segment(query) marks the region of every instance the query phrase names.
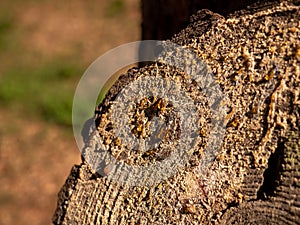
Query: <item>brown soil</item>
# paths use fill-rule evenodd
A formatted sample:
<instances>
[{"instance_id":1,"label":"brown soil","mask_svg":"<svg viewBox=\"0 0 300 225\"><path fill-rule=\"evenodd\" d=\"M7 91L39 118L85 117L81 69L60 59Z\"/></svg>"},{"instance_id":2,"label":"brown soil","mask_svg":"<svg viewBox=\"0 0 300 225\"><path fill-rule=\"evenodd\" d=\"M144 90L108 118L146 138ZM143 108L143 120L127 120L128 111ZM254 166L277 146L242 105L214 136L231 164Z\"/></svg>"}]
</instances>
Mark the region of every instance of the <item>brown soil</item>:
<instances>
[{"instance_id":1,"label":"brown soil","mask_svg":"<svg viewBox=\"0 0 300 225\"><path fill-rule=\"evenodd\" d=\"M6 225L15 224L50 224L52 215L56 206L56 201L57 193L64 182L72 164L80 162L80 152L78 151L72 136L61 128L55 125L50 125L40 121L31 121L20 118L15 118L11 113L2 110L0 114L6 120L1 120L0 124L1 128L0 155L1 162L0 167L1 179L0 194L0 224Z\"/></svg>"},{"instance_id":2,"label":"brown soil","mask_svg":"<svg viewBox=\"0 0 300 225\"><path fill-rule=\"evenodd\" d=\"M139 0L124 0L124 5L118 14L109 15L108 10L114 6L110 6L110 2L114 2L113 0L100 2L95 0L89 1L89 3L77 0L68 3L57 1L46 1L42 3L28 4L27 9L21 8L17 10L23 33L25 34L23 41L26 46L32 51L43 56L51 56L59 54L67 55L76 53L89 62L93 61L97 57L114 47L128 42L135 41L140 39L140 23Z\"/></svg>"}]
</instances>

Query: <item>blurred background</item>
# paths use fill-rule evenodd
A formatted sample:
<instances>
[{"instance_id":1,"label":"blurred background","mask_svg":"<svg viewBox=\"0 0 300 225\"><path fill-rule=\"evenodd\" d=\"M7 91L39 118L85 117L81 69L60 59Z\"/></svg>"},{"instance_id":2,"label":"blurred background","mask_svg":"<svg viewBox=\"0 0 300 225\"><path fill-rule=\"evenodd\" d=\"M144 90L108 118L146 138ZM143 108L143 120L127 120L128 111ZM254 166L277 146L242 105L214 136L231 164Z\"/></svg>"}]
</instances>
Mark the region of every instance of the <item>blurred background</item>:
<instances>
[{"instance_id":1,"label":"blurred background","mask_svg":"<svg viewBox=\"0 0 300 225\"><path fill-rule=\"evenodd\" d=\"M205 1L199 0L79 0L67 1L63 0L0 0L0 7L0 185L0 225L46 225L50 223L56 207L57 194L70 172L72 165L81 163L80 154L73 137L71 120L73 96L78 82L87 67L97 58L109 50L122 44L142 39L168 39L187 25L191 14L202 8L208 8L225 16L237 9L242 8L258 0L226 0L222 1L214 0Z\"/></svg>"},{"instance_id":2,"label":"blurred background","mask_svg":"<svg viewBox=\"0 0 300 225\"><path fill-rule=\"evenodd\" d=\"M86 1L74 0L70 1L54 0L31 0L27 1L15 0L0 0L0 7L0 173L0 225L44 225L51 224L51 219L56 208L57 194L70 172L72 165L80 163L80 153L74 141L71 122L72 102L76 86L85 69L99 56L109 50L122 44L140 39L141 21L140 4L139 0L90 0Z\"/></svg>"}]
</instances>

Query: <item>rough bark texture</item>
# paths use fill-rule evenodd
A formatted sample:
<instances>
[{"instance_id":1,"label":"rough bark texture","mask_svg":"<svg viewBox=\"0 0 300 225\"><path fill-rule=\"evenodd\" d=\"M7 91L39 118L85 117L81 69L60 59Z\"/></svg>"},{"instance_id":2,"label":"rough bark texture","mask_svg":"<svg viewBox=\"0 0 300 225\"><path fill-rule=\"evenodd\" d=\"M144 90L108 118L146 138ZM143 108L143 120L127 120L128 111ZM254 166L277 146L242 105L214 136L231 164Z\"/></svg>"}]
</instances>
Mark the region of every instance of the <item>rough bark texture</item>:
<instances>
[{"instance_id":1,"label":"rough bark texture","mask_svg":"<svg viewBox=\"0 0 300 225\"><path fill-rule=\"evenodd\" d=\"M118 159L130 164L141 165L161 160L162 152L157 148L158 154L153 153L144 155L133 154L115 138L110 128L111 124L110 115L116 95L129 83L141 77L161 75L167 79L175 80L195 102L199 111L199 116L203 118L203 130L199 133L200 143L193 149L193 153L187 165L167 180L151 187L133 187L121 184L98 175L84 162L78 166L74 166L69 177L58 195L58 205L53 220L53 224L300 224L300 121L300 40L299 1L286 2L258 5L246 10L237 12L226 19L207 10L203 10L194 15L189 26L171 40L194 51L206 63L209 69L215 76L224 93L228 96L226 124L226 133L222 146L208 172L204 174L199 174L199 162L205 153L205 145L209 137L204 130L209 128L210 115L207 110L204 97L196 84L190 85L186 74L163 64L153 64L140 69L133 69L122 75L106 96L105 101L98 107L95 118L98 129L92 134L83 152L86 157L97 150L97 146L101 145ZM158 111L161 107L153 108L155 104L154 100L149 99L149 108ZM176 140L176 131L168 137L169 144ZM137 120L136 115L132 115L133 121ZM136 121L134 127L140 126Z\"/></svg>"}]
</instances>

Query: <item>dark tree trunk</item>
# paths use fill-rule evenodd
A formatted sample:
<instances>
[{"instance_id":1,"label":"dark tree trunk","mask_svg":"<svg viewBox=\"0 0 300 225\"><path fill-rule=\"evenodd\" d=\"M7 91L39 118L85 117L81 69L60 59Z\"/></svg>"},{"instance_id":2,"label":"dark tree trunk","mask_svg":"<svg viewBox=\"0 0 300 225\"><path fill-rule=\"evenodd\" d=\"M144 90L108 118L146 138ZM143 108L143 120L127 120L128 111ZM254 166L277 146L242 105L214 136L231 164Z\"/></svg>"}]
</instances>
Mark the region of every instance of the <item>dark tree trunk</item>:
<instances>
[{"instance_id":1,"label":"dark tree trunk","mask_svg":"<svg viewBox=\"0 0 300 225\"><path fill-rule=\"evenodd\" d=\"M163 40L170 39L173 35L177 33L188 25L190 21L190 16L195 13L199 10L204 9L208 9L223 16L227 16L237 10L246 8L246 6L251 5L259 0L207 0L209 1L201 0L142 0L142 40Z\"/></svg>"}]
</instances>

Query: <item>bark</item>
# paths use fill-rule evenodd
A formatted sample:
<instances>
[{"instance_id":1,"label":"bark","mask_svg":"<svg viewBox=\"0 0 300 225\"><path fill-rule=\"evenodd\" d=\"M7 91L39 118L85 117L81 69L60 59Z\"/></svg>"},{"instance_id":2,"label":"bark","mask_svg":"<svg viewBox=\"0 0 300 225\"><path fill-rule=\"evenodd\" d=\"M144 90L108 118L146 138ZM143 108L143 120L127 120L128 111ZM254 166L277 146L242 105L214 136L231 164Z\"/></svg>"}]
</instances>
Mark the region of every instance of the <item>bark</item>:
<instances>
[{"instance_id":1,"label":"bark","mask_svg":"<svg viewBox=\"0 0 300 225\"><path fill-rule=\"evenodd\" d=\"M300 218L300 112L299 108L300 102L300 21L299 0L276 3L260 3L247 10L239 11L226 18L206 10L199 11L193 16L190 24L183 30L172 38L173 42L187 47L206 63L210 72L215 76L222 90L228 97L225 103L227 111L225 136L218 154L206 173L199 173L202 160L206 153L205 148L210 136L208 132L212 116L206 103L205 97L197 82L190 83L187 75L180 71L163 63L148 65L139 69L131 69L116 82L96 111L95 120L98 129L92 133L83 152L86 159L97 152L100 145L118 159L128 164L141 165L162 160L170 154L162 151L162 147L157 147L154 153L133 153L118 141L111 130L110 114L117 94L130 83L139 78L161 76L169 80L175 80L196 103L199 115L203 120L202 128L199 134L199 143L193 148L193 152L188 162L173 175L164 181L150 186L132 186L112 180L95 172L84 160L81 165L74 166L65 184L59 193L57 209L53 218L53 224L300 224ZM162 101L148 98L149 105L143 106L145 110L150 109L150 113L168 115L163 113L172 111L172 106L162 106ZM175 144L178 132L176 116L170 117L174 122L174 132L167 135L167 144ZM133 131L138 132L138 119L135 114L131 118L133 122ZM104 161L103 174L109 174L111 162ZM148 174L141 174L141 179L147 178Z\"/></svg>"}]
</instances>

